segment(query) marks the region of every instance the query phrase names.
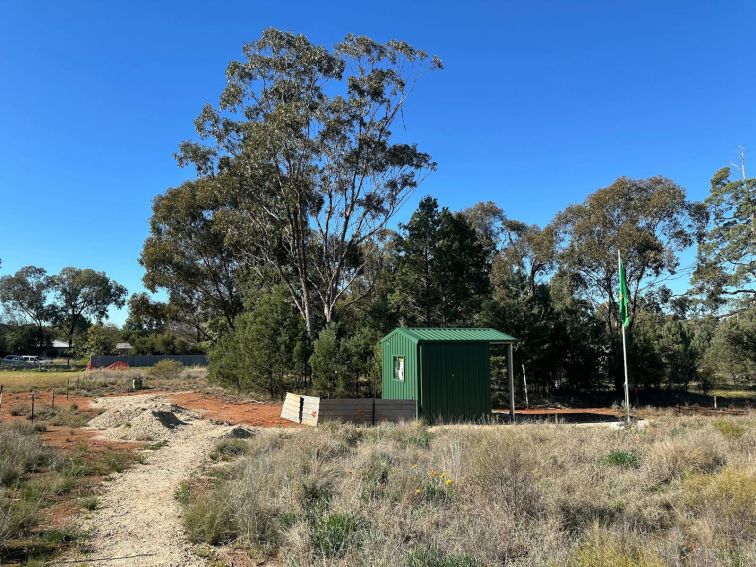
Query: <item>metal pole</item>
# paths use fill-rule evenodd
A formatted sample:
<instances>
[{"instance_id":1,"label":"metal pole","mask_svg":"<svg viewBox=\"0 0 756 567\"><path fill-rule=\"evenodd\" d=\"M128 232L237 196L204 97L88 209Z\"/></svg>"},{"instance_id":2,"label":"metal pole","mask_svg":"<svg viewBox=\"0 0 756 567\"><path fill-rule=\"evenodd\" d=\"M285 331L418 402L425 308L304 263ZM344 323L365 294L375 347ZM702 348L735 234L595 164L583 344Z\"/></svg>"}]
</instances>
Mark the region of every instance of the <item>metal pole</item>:
<instances>
[{"instance_id":1,"label":"metal pole","mask_svg":"<svg viewBox=\"0 0 756 567\"><path fill-rule=\"evenodd\" d=\"M2 403L3 393L3 385L0 384L0 420L1 418Z\"/></svg>"},{"instance_id":2,"label":"metal pole","mask_svg":"<svg viewBox=\"0 0 756 567\"><path fill-rule=\"evenodd\" d=\"M525 403L527 409L529 406L527 387L526 378L525 367L524 363L522 364L523 376L524 391L525 397Z\"/></svg>"},{"instance_id":3,"label":"metal pole","mask_svg":"<svg viewBox=\"0 0 756 567\"><path fill-rule=\"evenodd\" d=\"M626 349L625 326L621 321L620 323L622 326L623 352L625 380L624 384L625 394L626 420L629 425L630 422L629 392L628 378L627 355Z\"/></svg>"},{"instance_id":4,"label":"metal pole","mask_svg":"<svg viewBox=\"0 0 756 567\"><path fill-rule=\"evenodd\" d=\"M34 422L35 414L35 393L36 392L32 391L31 402L31 419L32 423Z\"/></svg>"},{"instance_id":5,"label":"metal pole","mask_svg":"<svg viewBox=\"0 0 756 567\"><path fill-rule=\"evenodd\" d=\"M51 399L51 408L54 409L55 405L55 389L53 386L52 390Z\"/></svg>"},{"instance_id":6,"label":"metal pole","mask_svg":"<svg viewBox=\"0 0 756 567\"><path fill-rule=\"evenodd\" d=\"M515 402L514 381L513 358L513 347L512 343L508 343L508 376L509 380L510 400L510 415L512 423L515 423Z\"/></svg>"}]
</instances>

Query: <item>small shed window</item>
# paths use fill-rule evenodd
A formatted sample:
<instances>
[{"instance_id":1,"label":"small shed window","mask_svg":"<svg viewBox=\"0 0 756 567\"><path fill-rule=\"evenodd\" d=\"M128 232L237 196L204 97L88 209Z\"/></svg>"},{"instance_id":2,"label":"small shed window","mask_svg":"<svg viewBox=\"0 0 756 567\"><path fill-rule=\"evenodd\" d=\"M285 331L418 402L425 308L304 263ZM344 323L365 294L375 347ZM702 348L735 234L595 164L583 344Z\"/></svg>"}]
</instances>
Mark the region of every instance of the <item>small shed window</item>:
<instances>
[{"instance_id":1,"label":"small shed window","mask_svg":"<svg viewBox=\"0 0 756 567\"><path fill-rule=\"evenodd\" d=\"M393 376L394 380L400 381L404 381L405 373L405 360L404 356L393 356Z\"/></svg>"}]
</instances>

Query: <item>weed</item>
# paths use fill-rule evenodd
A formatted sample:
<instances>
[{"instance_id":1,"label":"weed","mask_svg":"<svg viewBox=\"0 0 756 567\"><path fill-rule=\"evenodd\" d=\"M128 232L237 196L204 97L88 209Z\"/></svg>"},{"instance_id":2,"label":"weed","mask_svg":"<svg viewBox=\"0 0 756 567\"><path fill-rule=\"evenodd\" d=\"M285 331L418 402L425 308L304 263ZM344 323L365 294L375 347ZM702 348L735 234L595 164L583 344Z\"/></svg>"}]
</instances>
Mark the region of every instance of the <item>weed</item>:
<instances>
[{"instance_id":1,"label":"weed","mask_svg":"<svg viewBox=\"0 0 756 567\"><path fill-rule=\"evenodd\" d=\"M174 494L174 499L184 506L189 504L191 496L191 484L187 481L182 481L177 489Z\"/></svg>"},{"instance_id":2,"label":"weed","mask_svg":"<svg viewBox=\"0 0 756 567\"><path fill-rule=\"evenodd\" d=\"M483 567L482 563L470 556L453 554L445 555L440 552L427 547L416 547L409 552L405 559L405 563L406 567Z\"/></svg>"},{"instance_id":3,"label":"weed","mask_svg":"<svg viewBox=\"0 0 756 567\"><path fill-rule=\"evenodd\" d=\"M719 419L713 422L713 426L726 438L731 439L738 439L742 437L746 431L745 428L731 421L722 419Z\"/></svg>"},{"instance_id":4,"label":"weed","mask_svg":"<svg viewBox=\"0 0 756 567\"><path fill-rule=\"evenodd\" d=\"M364 525L364 521L356 515L337 513L320 516L313 524L312 539L315 549L327 557L333 557L342 553L349 547L359 545L358 536Z\"/></svg>"},{"instance_id":5,"label":"weed","mask_svg":"<svg viewBox=\"0 0 756 567\"><path fill-rule=\"evenodd\" d=\"M31 409L30 406L23 406L18 404L14 404L10 409L10 414L13 416L25 416L30 413Z\"/></svg>"},{"instance_id":6,"label":"weed","mask_svg":"<svg viewBox=\"0 0 756 567\"><path fill-rule=\"evenodd\" d=\"M603 462L608 465L626 468L639 468L641 461L640 455L638 453L631 451L622 451L619 450L611 452L603 458Z\"/></svg>"},{"instance_id":7,"label":"weed","mask_svg":"<svg viewBox=\"0 0 756 567\"><path fill-rule=\"evenodd\" d=\"M93 511L98 508L99 504L97 497L93 496L88 496L83 498L80 501L82 508L89 511Z\"/></svg>"},{"instance_id":8,"label":"weed","mask_svg":"<svg viewBox=\"0 0 756 567\"><path fill-rule=\"evenodd\" d=\"M710 418L659 417L641 434L621 434L602 428L580 428L531 425L516 428L476 427L426 428L419 424L385 425L363 429L335 424L294 434L266 432L246 441L246 453L235 457L233 465L209 468L206 474L215 476L212 489L181 487L176 498L186 502L187 531L195 541L228 543L247 550L256 561L283 557L290 565L387 565L461 567L493 565L652 567L663 565L716 565L750 564L756 539L756 474L752 457L756 449L755 416L727 419L745 432L733 442Z\"/></svg>"}]
</instances>

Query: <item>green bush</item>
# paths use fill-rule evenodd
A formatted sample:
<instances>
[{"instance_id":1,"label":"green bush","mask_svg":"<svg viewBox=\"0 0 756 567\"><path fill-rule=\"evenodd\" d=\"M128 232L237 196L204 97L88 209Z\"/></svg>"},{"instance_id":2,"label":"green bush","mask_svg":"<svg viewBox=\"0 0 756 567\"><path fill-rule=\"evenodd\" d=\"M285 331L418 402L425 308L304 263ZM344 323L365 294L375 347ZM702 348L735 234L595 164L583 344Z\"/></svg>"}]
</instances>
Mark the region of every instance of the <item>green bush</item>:
<instances>
[{"instance_id":1,"label":"green bush","mask_svg":"<svg viewBox=\"0 0 756 567\"><path fill-rule=\"evenodd\" d=\"M159 379L175 379L180 378L184 370L184 366L181 362L174 360L166 359L158 362L152 367L150 368L149 372L150 376Z\"/></svg>"}]
</instances>

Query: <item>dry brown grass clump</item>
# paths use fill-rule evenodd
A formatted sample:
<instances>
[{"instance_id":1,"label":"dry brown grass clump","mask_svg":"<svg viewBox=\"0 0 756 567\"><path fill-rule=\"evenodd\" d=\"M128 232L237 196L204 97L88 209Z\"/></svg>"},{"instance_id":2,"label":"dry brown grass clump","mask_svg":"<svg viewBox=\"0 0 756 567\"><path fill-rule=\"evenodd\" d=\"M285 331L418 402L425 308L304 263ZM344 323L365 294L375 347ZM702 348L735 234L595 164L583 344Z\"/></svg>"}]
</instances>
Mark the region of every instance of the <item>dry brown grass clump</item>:
<instances>
[{"instance_id":1,"label":"dry brown grass clump","mask_svg":"<svg viewBox=\"0 0 756 567\"><path fill-rule=\"evenodd\" d=\"M544 425L428 428L418 424L364 428L333 426L288 434L264 433L246 442L247 446L212 487L193 491L188 500L185 523L192 540L243 547L259 559L278 555L288 565L377 565L438 566L513 565L576 566L747 565L756 563L756 432L753 415L723 420L708 418L663 418L641 431Z\"/></svg>"}]
</instances>

